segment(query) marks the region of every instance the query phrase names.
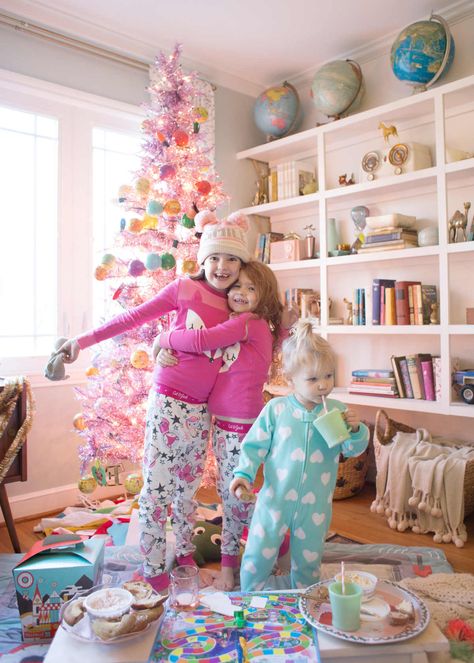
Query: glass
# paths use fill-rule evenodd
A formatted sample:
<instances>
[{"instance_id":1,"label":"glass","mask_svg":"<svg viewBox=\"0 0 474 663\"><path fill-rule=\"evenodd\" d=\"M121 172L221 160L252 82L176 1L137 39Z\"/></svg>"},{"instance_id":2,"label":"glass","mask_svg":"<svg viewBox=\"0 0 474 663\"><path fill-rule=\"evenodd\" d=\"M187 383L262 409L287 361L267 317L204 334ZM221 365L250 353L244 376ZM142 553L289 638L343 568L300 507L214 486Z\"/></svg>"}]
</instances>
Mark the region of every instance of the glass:
<instances>
[{"instance_id":1,"label":"glass","mask_svg":"<svg viewBox=\"0 0 474 663\"><path fill-rule=\"evenodd\" d=\"M178 610L191 610L196 607L199 602L199 598L198 594L199 588L199 571L197 567L190 565L183 565L173 569L170 574L170 600L172 607Z\"/></svg>"},{"instance_id":2,"label":"glass","mask_svg":"<svg viewBox=\"0 0 474 663\"><path fill-rule=\"evenodd\" d=\"M332 615L332 625L337 629L344 631L357 631L360 627L360 610L361 606L362 590L360 586L350 582L344 582L344 594L342 588L342 582L334 582L328 586Z\"/></svg>"}]
</instances>

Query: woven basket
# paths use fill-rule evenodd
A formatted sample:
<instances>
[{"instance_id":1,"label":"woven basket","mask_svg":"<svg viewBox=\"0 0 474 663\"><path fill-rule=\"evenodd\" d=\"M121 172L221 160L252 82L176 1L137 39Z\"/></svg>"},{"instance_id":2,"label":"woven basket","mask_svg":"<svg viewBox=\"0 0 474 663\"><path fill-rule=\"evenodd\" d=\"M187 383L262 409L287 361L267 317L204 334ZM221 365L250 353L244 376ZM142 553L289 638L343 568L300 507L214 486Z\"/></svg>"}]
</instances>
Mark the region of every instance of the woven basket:
<instances>
[{"instance_id":1,"label":"woven basket","mask_svg":"<svg viewBox=\"0 0 474 663\"><path fill-rule=\"evenodd\" d=\"M339 460L338 473L333 498L334 500L345 499L353 496L361 491L365 483L369 462L369 453L367 449L360 455L352 458L344 458L341 453Z\"/></svg>"},{"instance_id":2,"label":"woven basket","mask_svg":"<svg viewBox=\"0 0 474 663\"><path fill-rule=\"evenodd\" d=\"M378 410L376 414L373 440L376 459L378 455L377 450L377 445L384 445L390 442L395 434L400 431L403 432L415 432L414 428L391 419L384 410ZM464 509L465 517L474 511L474 460L468 460L466 464L463 487L464 497Z\"/></svg>"}]
</instances>

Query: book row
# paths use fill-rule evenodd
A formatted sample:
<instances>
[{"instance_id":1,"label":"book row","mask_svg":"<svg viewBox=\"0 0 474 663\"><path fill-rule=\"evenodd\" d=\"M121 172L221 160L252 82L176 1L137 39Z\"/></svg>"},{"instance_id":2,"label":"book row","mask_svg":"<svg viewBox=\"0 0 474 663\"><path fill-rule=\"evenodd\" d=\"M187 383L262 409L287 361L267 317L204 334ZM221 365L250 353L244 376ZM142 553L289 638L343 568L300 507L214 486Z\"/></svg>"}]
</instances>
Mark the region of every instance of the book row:
<instances>
[{"instance_id":1,"label":"book row","mask_svg":"<svg viewBox=\"0 0 474 663\"><path fill-rule=\"evenodd\" d=\"M298 196L316 192L317 188L315 169L311 162L303 161L291 161L276 165L270 169L268 180L268 200L272 202Z\"/></svg>"},{"instance_id":2,"label":"book row","mask_svg":"<svg viewBox=\"0 0 474 663\"><path fill-rule=\"evenodd\" d=\"M390 398L404 398L437 401L441 399L440 371L441 371L440 358L427 353L419 353L403 356L391 356L392 369L360 369L352 372L352 378L349 388L349 393L378 396Z\"/></svg>"},{"instance_id":3,"label":"book row","mask_svg":"<svg viewBox=\"0 0 474 663\"><path fill-rule=\"evenodd\" d=\"M384 279L379 278L373 279L372 288L372 325L415 325L438 324L438 308L437 289L436 285L426 285L418 281L398 281L391 279Z\"/></svg>"}]
</instances>

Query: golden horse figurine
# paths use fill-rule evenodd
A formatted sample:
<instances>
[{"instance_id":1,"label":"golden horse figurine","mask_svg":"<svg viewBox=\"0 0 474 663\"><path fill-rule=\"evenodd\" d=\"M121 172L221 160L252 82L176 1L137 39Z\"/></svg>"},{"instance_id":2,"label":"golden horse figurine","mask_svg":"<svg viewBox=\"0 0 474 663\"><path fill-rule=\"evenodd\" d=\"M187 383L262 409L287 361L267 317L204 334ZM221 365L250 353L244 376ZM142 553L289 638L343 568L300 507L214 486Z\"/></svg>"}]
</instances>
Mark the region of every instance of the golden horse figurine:
<instances>
[{"instance_id":1,"label":"golden horse figurine","mask_svg":"<svg viewBox=\"0 0 474 663\"><path fill-rule=\"evenodd\" d=\"M386 126L383 122L379 122L378 129L382 130L385 143L389 143L389 137L391 136L398 137L397 129L394 125Z\"/></svg>"}]
</instances>

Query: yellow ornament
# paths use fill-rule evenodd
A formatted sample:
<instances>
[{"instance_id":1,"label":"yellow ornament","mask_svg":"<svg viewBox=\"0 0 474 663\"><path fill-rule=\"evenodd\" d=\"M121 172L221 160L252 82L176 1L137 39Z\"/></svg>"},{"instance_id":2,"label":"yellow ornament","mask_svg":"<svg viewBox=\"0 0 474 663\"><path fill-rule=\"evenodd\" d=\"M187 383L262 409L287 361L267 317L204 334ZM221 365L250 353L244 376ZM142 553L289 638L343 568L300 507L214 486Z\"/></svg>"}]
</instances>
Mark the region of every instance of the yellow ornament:
<instances>
[{"instance_id":1,"label":"yellow ornament","mask_svg":"<svg viewBox=\"0 0 474 663\"><path fill-rule=\"evenodd\" d=\"M148 179L144 177L138 179L135 185L135 188L137 192L141 194L147 194L150 188L150 183Z\"/></svg>"},{"instance_id":2,"label":"yellow ornament","mask_svg":"<svg viewBox=\"0 0 474 663\"><path fill-rule=\"evenodd\" d=\"M194 112L195 120L196 122L203 123L207 121L209 116L207 109L201 106L194 108Z\"/></svg>"},{"instance_id":3,"label":"yellow ornament","mask_svg":"<svg viewBox=\"0 0 474 663\"><path fill-rule=\"evenodd\" d=\"M86 475L80 479L78 483L78 487L81 492L85 494L93 493L97 486L97 483L95 479L92 475Z\"/></svg>"},{"instance_id":4,"label":"yellow ornament","mask_svg":"<svg viewBox=\"0 0 474 663\"><path fill-rule=\"evenodd\" d=\"M144 227L144 223L142 219L138 218L133 218L129 220L128 225L128 230L133 233L140 233Z\"/></svg>"},{"instance_id":5,"label":"yellow ornament","mask_svg":"<svg viewBox=\"0 0 474 663\"><path fill-rule=\"evenodd\" d=\"M76 414L73 419L73 425L76 429L81 431L85 429L86 427L85 422L82 411L81 413Z\"/></svg>"},{"instance_id":6,"label":"yellow ornament","mask_svg":"<svg viewBox=\"0 0 474 663\"><path fill-rule=\"evenodd\" d=\"M124 482L124 486L127 492L133 495L138 494L143 486L143 479L141 474L136 473L132 473L127 476Z\"/></svg>"},{"instance_id":7,"label":"yellow ornament","mask_svg":"<svg viewBox=\"0 0 474 663\"><path fill-rule=\"evenodd\" d=\"M184 275L188 274L189 275L193 275L198 273L200 268L198 264L195 260L190 258L184 259L179 259L177 265L177 270L179 274Z\"/></svg>"},{"instance_id":8,"label":"yellow ornament","mask_svg":"<svg viewBox=\"0 0 474 663\"><path fill-rule=\"evenodd\" d=\"M167 201L164 207L164 213L169 217L177 216L180 212L181 210L181 206L178 200L171 200Z\"/></svg>"},{"instance_id":9,"label":"yellow ornament","mask_svg":"<svg viewBox=\"0 0 474 663\"><path fill-rule=\"evenodd\" d=\"M135 350L130 357L130 361L133 367L139 369L144 369L148 367L150 360L148 353L144 350Z\"/></svg>"},{"instance_id":10,"label":"yellow ornament","mask_svg":"<svg viewBox=\"0 0 474 663\"><path fill-rule=\"evenodd\" d=\"M152 216L148 214L145 214L143 220L143 229L156 229L158 224L158 220L156 216Z\"/></svg>"},{"instance_id":11,"label":"yellow ornament","mask_svg":"<svg viewBox=\"0 0 474 663\"><path fill-rule=\"evenodd\" d=\"M106 279L109 274L111 270L111 269L108 265L104 265L100 264L102 265L97 266L94 272L95 279L99 281L102 281Z\"/></svg>"},{"instance_id":12,"label":"yellow ornament","mask_svg":"<svg viewBox=\"0 0 474 663\"><path fill-rule=\"evenodd\" d=\"M99 374L99 369L93 366L92 366L88 368L85 373L87 377L95 376Z\"/></svg>"}]
</instances>

